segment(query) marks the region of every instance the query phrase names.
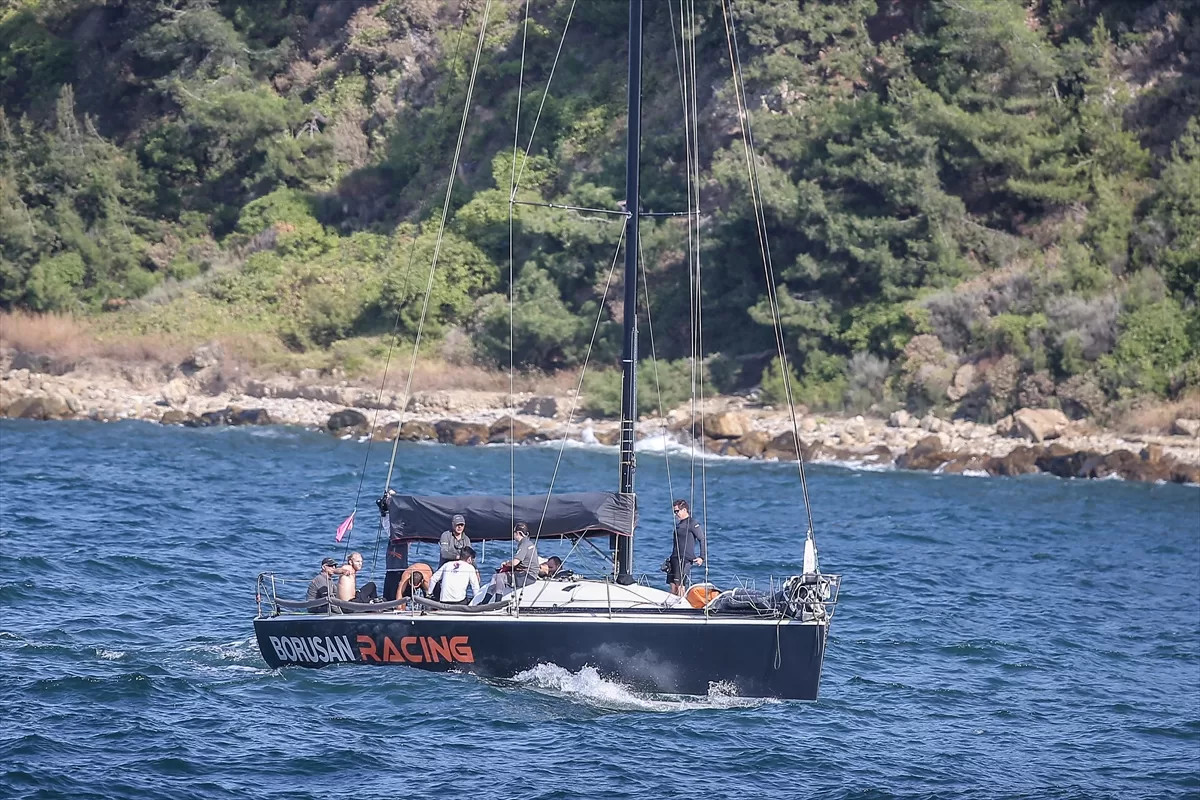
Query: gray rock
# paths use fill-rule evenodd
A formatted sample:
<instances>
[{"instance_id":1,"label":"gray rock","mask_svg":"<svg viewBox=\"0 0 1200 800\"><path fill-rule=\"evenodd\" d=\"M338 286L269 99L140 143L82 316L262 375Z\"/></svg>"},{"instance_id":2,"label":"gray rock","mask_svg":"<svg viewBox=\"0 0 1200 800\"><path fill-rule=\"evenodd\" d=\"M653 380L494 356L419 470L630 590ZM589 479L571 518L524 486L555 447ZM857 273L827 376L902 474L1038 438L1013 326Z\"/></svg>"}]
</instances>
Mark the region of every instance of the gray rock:
<instances>
[{"instance_id":1,"label":"gray rock","mask_svg":"<svg viewBox=\"0 0 1200 800\"><path fill-rule=\"evenodd\" d=\"M365 430L368 424L366 416L360 412L352 409L345 409L331 414L326 424L328 430L335 433L347 432L351 430Z\"/></svg>"},{"instance_id":2,"label":"gray rock","mask_svg":"<svg viewBox=\"0 0 1200 800\"><path fill-rule=\"evenodd\" d=\"M550 396L536 396L531 398L522 406L521 411L522 414L552 418L557 414L557 398Z\"/></svg>"},{"instance_id":3,"label":"gray rock","mask_svg":"<svg viewBox=\"0 0 1200 800\"><path fill-rule=\"evenodd\" d=\"M894 412L889 416L888 421L889 427L898 428L903 428L908 427L912 416L905 410L901 409Z\"/></svg>"},{"instance_id":4,"label":"gray rock","mask_svg":"<svg viewBox=\"0 0 1200 800\"><path fill-rule=\"evenodd\" d=\"M1200 436L1200 420L1180 418L1175 420L1172 430L1173 434L1194 437Z\"/></svg>"}]
</instances>

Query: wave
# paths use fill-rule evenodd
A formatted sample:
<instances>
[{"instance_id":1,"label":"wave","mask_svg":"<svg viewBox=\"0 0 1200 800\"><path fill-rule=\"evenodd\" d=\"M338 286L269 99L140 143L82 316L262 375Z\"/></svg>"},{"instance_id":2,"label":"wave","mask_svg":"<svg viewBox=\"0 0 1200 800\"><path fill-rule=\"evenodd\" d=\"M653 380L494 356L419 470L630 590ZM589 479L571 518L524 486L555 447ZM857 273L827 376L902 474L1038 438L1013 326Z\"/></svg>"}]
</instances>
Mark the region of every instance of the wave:
<instances>
[{"instance_id":1,"label":"wave","mask_svg":"<svg viewBox=\"0 0 1200 800\"><path fill-rule=\"evenodd\" d=\"M732 685L710 684L708 696L696 697L638 692L618 682L602 677L595 668L585 666L575 673L553 664L542 663L511 678L512 683L532 690L582 703L598 710L611 711L637 711L663 713L704 709L756 708L776 701L759 698L745 698L737 696Z\"/></svg>"}]
</instances>

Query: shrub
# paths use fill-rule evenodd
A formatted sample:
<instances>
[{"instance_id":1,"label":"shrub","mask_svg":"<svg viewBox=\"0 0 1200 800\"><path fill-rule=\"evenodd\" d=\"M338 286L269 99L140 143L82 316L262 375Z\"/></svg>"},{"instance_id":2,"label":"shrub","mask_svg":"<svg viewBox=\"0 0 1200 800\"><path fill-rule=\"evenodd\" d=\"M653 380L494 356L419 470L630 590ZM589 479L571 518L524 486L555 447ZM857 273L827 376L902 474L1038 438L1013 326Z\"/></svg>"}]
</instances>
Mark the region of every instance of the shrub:
<instances>
[{"instance_id":1,"label":"shrub","mask_svg":"<svg viewBox=\"0 0 1200 800\"><path fill-rule=\"evenodd\" d=\"M39 311L66 310L78 305L77 290L83 284L86 273L86 268L80 254L73 252L67 252L39 260L30 271L27 287L30 308Z\"/></svg>"},{"instance_id":2,"label":"shrub","mask_svg":"<svg viewBox=\"0 0 1200 800\"><path fill-rule=\"evenodd\" d=\"M1046 311L1051 344L1057 353L1059 370L1063 375L1077 374L1088 369L1088 362L1092 362L1111 350L1116 341L1121 303L1113 293L1087 299L1075 294L1054 298L1047 302Z\"/></svg>"},{"instance_id":3,"label":"shrub","mask_svg":"<svg viewBox=\"0 0 1200 800\"><path fill-rule=\"evenodd\" d=\"M788 400L787 386L780 360L777 356L764 370L761 379L760 399L764 404L777 405L786 405ZM787 377L791 385L791 392L793 400L798 402L798 396L801 390L800 383L795 374L794 370L789 367Z\"/></svg>"},{"instance_id":4,"label":"shrub","mask_svg":"<svg viewBox=\"0 0 1200 800\"><path fill-rule=\"evenodd\" d=\"M928 323L933 333L945 348L955 351L961 351L970 343L973 332L982 321L988 317L987 310L983 303L983 292L979 287L966 290L940 292L928 297L921 303L928 312Z\"/></svg>"},{"instance_id":5,"label":"shrub","mask_svg":"<svg viewBox=\"0 0 1200 800\"><path fill-rule=\"evenodd\" d=\"M796 400L812 408L831 409L841 409L844 405L847 386L846 359L840 356L828 354L818 350L811 350L804 357L803 374Z\"/></svg>"},{"instance_id":6,"label":"shrub","mask_svg":"<svg viewBox=\"0 0 1200 800\"><path fill-rule=\"evenodd\" d=\"M1175 300L1169 298L1122 315L1120 323L1121 330L1113 352L1101 360L1101 367L1111 391L1124 394L1131 390L1161 395L1167 393L1172 373L1182 365L1191 353L1185 314Z\"/></svg>"},{"instance_id":7,"label":"shrub","mask_svg":"<svg viewBox=\"0 0 1200 800\"><path fill-rule=\"evenodd\" d=\"M890 363L885 359L866 352L858 352L853 355L847 365L848 388L846 392L846 404L850 409L860 412L865 411L872 405L885 400L886 384Z\"/></svg>"}]
</instances>

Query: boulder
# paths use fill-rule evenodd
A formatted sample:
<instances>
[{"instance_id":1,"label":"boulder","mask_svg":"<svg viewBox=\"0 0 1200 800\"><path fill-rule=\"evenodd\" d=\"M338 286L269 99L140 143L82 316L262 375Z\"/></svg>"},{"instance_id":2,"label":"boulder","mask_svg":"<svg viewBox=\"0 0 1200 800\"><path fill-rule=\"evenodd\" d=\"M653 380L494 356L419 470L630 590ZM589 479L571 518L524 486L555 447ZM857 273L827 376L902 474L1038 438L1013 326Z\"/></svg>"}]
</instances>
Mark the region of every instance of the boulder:
<instances>
[{"instance_id":1,"label":"boulder","mask_svg":"<svg viewBox=\"0 0 1200 800\"><path fill-rule=\"evenodd\" d=\"M422 421L408 421L400 425L394 421L383 427L384 440L389 441L397 437L403 441L436 441L439 433L433 424Z\"/></svg>"},{"instance_id":2,"label":"boulder","mask_svg":"<svg viewBox=\"0 0 1200 800\"><path fill-rule=\"evenodd\" d=\"M888 419L888 427L901 428L909 427L911 420L911 415L905 410L902 409L892 412Z\"/></svg>"},{"instance_id":3,"label":"boulder","mask_svg":"<svg viewBox=\"0 0 1200 800\"><path fill-rule=\"evenodd\" d=\"M739 455L736 449L736 444L735 440L725 439L707 438L704 442L704 446L707 451L716 455Z\"/></svg>"},{"instance_id":4,"label":"boulder","mask_svg":"<svg viewBox=\"0 0 1200 800\"><path fill-rule=\"evenodd\" d=\"M869 441L869 433L864 419L860 416L855 417L844 425L842 436L844 442L849 445L867 444Z\"/></svg>"},{"instance_id":5,"label":"boulder","mask_svg":"<svg viewBox=\"0 0 1200 800\"><path fill-rule=\"evenodd\" d=\"M620 432L619 428L615 427L610 429L595 431L594 436L597 443L609 446L614 446L619 444L620 438Z\"/></svg>"},{"instance_id":6,"label":"boulder","mask_svg":"<svg viewBox=\"0 0 1200 800\"><path fill-rule=\"evenodd\" d=\"M557 413L557 398L550 396L536 396L529 399L521 408L521 413L529 415L553 418Z\"/></svg>"},{"instance_id":7,"label":"boulder","mask_svg":"<svg viewBox=\"0 0 1200 800\"><path fill-rule=\"evenodd\" d=\"M1152 464L1157 464L1162 461L1164 453L1162 444L1151 443L1146 445L1140 453L1142 460Z\"/></svg>"},{"instance_id":8,"label":"boulder","mask_svg":"<svg viewBox=\"0 0 1200 800\"><path fill-rule=\"evenodd\" d=\"M1057 438L1065 432L1069 424L1069 420L1064 413L1056 409L1040 409L1022 408L1012 415L1013 424L1012 429L1013 435L1026 438L1039 443L1047 439Z\"/></svg>"},{"instance_id":9,"label":"boulder","mask_svg":"<svg viewBox=\"0 0 1200 800\"><path fill-rule=\"evenodd\" d=\"M196 417L192 417L182 424L191 427L209 427L227 425L230 423L234 409L228 408L203 413Z\"/></svg>"},{"instance_id":10,"label":"boulder","mask_svg":"<svg viewBox=\"0 0 1200 800\"><path fill-rule=\"evenodd\" d=\"M229 424L234 425L267 425L272 424L272 420L269 414L265 409L259 408L253 409L239 409L232 412L229 417Z\"/></svg>"},{"instance_id":11,"label":"boulder","mask_svg":"<svg viewBox=\"0 0 1200 800\"><path fill-rule=\"evenodd\" d=\"M1013 435L1013 432L1015 423L1012 415L1007 415L996 422L994 427L997 435L1006 437Z\"/></svg>"},{"instance_id":12,"label":"boulder","mask_svg":"<svg viewBox=\"0 0 1200 800\"><path fill-rule=\"evenodd\" d=\"M1170 474L1170 480L1176 483L1190 484L1194 486L1200 486L1200 464L1185 463L1176 461L1169 464Z\"/></svg>"},{"instance_id":13,"label":"boulder","mask_svg":"<svg viewBox=\"0 0 1200 800\"><path fill-rule=\"evenodd\" d=\"M705 435L711 438L720 439L736 439L742 437L751 430L751 424L749 418L743 413L735 411L729 411L707 415L703 417L703 426Z\"/></svg>"},{"instance_id":14,"label":"boulder","mask_svg":"<svg viewBox=\"0 0 1200 800\"><path fill-rule=\"evenodd\" d=\"M196 418L184 411L172 409L164 412L160 419L160 424L167 425L186 425Z\"/></svg>"},{"instance_id":15,"label":"boulder","mask_svg":"<svg viewBox=\"0 0 1200 800\"><path fill-rule=\"evenodd\" d=\"M180 378L175 378L164 385L161 392L162 398L169 405L173 407L177 407L185 405L189 396L189 388L187 382Z\"/></svg>"},{"instance_id":16,"label":"boulder","mask_svg":"<svg viewBox=\"0 0 1200 800\"><path fill-rule=\"evenodd\" d=\"M357 431L365 432L368 426L368 421L365 415L358 411L351 409L345 409L331 414L326 424L327 429L334 433L347 433Z\"/></svg>"},{"instance_id":17,"label":"boulder","mask_svg":"<svg viewBox=\"0 0 1200 800\"><path fill-rule=\"evenodd\" d=\"M816 431L818 427L816 419L811 416L804 416L799 421L798 427L802 433L812 433Z\"/></svg>"},{"instance_id":18,"label":"boulder","mask_svg":"<svg viewBox=\"0 0 1200 800\"><path fill-rule=\"evenodd\" d=\"M965 472L984 472L992 474L995 468L995 457L984 454L958 454L943 466L942 472L946 474L961 474Z\"/></svg>"},{"instance_id":19,"label":"boulder","mask_svg":"<svg viewBox=\"0 0 1200 800\"><path fill-rule=\"evenodd\" d=\"M734 441L734 448L738 454L751 458L757 458L762 456L770 441L770 437L764 431L751 431Z\"/></svg>"},{"instance_id":20,"label":"boulder","mask_svg":"<svg viewBox=\"0 0 1200 800\"><path fill-rule=\"evenodd\" d=\"M1174 421L1172 432L1176 435L1195 437L1200 437L1200 420L1183 418L1179 418Z\"/></svg>"},{"instance_id":21,"label":"boulder","mask_svg":"<svg viewBox=\"0 0 1200 800\"><path fill-rule=\"evenodd\" d=\"M1131 451L1122 449L1110 453L1093 455L1082 464L1079 475L1086 478L1101 479L1115 476L1129 480L1155 480L1148 476L1154 471L1160 471L1169 477L1170 470L1161 465L1149 465Z\"/></svg>"},{"instance_id":22,"label":"boulder","mask_svg":"<svg viewBox=\"0 0 1200 800\"><path fill-rule=\"evenodd\" d=\"M1026 474L1031 474L1039 472L1037 462L1044 449L1025 446L1018 446L1008 454L997 459L993 465L996 475L1015 476Z\"/></svg>"},{"instance_id":23,"label":"boulder","mask_svg":"<svg viewBox=\"0 0 1200 800\"><path fill-rule=\"evenodd\" d=\"M512 441L519 443L529 441L543 441L547 438L533 426L512 417L502 417L491 425L488 429L488 442L493 443L504 443L509 441L509 435L511 430Z\"/></svg>"},{"instance_id":24,"label":"boulder","mask_svg":"<svg viewBox=\"0 0 1200 800\"><path fill-rule=\"evenodd\" d=\"M926 436L911 448L897 457L895 461L897 468L915 470L934 470L954 458L955 454L946 452L941 438L937 436Z\"/></svg>"},{"instance_id":25,"label":"boulder","mask_svg":"<svg viewBox=\"0 0 1200 800\"><path fill-rule=\"evenodd\" d=\"M1076 450L1059 443L1053 443L1036 457L1036 466L1041 470L1063 478L1070 478L1079 477L1082 465L1096 453Z\"/></svg>"},{"instance_id":26,"label":"boulder","mask_svg":"<svg viewBox=\"0 0 1200 800\"><path fill-rule=\"evenodd\" d=\"M8 415L13 418L41 420L48 420L69 419L74 415L67 403L59 395L38 395L28 396L18 399L11 403L8 409Z\"/></svg>"},{"instance_id":27,"label":"boulder","mask_svg":"<svg viewBox=\"0 0 1200 800\"><path fill-rule=\"evenodd\" d=\"M975 382L976 370L974 364L964 364L955 371L951 382L946 391L947 398L953 402L957 402L963 399L970 391Z\"/></svg>"},{"instance_id":28,"label":"boulder","mask_svg":"<svg viewBox=\"0 0 1200 800\"><path fill-rule=\"evenodd\" d=\"M937 433L951 426L951 424L938 418L931 414L927 414L920 419L919 427L932 433Z\"/></svg>"},{"instance_id":29,"label":"boulder","mask_svg":"<svg viewBox=\"0 0 1200 800\"><path fill-rule=\"evenodd\" d=\"M489 439L489 431L487 426L476 423L470 423L453 420L442 420L434 424L438 442L445 444L452 444L458 446L477 445L487 443Z\"/></svg>"}]
</instances>

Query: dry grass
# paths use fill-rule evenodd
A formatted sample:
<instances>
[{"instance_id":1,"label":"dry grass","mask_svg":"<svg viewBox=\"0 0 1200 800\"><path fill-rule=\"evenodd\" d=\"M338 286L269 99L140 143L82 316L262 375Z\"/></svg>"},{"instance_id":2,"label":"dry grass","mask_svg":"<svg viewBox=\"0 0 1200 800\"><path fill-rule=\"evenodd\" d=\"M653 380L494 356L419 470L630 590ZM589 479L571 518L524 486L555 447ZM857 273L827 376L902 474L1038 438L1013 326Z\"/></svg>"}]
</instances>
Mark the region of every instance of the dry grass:
<instances>
[{"instance_id":1,"label":"dry grass","mask_svg":"<svg viewBox=\"0 0 1200 800\"><path fill-rule=\"evenodd\" d=\"M1127 411L1117 416L1112 423L1116 430L1123 433L1152 434L1169 434L1177 418L1200 419L1200 389L1192 389L1182 395L1179 399L1174 401L1142 400Z\"/></svg>"},{"instance_id":2,"label":"dry grass","mask_svg":"<svg viewBox=\"0 0 1200 800\"><path fill-rule=\"evenodd\" d=\"M67 371L89 360L110 360L125 363L176 364L188 353L188 348L181 342L159 335L99 336L90 322L73 316L60 314L41 314L16 311L0 313L0 346L51 366L58 371Z\"/></svg>"},{"instance_id":3,"label":"dry grass","mask_svg":"<svg viewBox=\"0 0 1200 800\"><path fill-rule=\"evenodd\" d=\"M439 359L427 359L419 358L413 372L412 391L461 390L500 392L507 392L509 388L508 372L476 365L451 364ZM515 393L564 394L569 389L574 389L578 382L578 373L572 369L548 374L536 372L520 373L513 377L513 389ZM407 378L408 364L406 359L402 364L393 363L387 378L389 386L401 391ZM361 382L365 385L378 385L382 377L382 364L380 369L369 375L362 375Z\"/></svg>"},{"instance_id":4,"label":"dry grass","mask_svg":"<svg viewBox=\"0 0 1200 800\"><path fill-rule=\"evenodd\" d=\"M0 348L8 349L43 371L63 373L88 365L103 369L102 363L143 364L174 368L198 345L210 340L160 334L135 334L105 330L85 318L59 314L40 314L18 311L0 313ZM369 349L372 343L352 339L331 350L305 353L291 353L271 334L247 334L215 338L224 353L223 371L234 369L255 377L300 373L305 368L315 368L320 375L311 382L321 384L348 378L365 387L378 387L383 377L383 358ZM412 391L457 390L508 392L509 378L505 371L471 364L452 363L435 356L419 357L413 374ZM578 374L574 369L550 374L533 372L515 375L512 388L518 393L562 394L578 385ZM401 347L394 355L387 378L388 388L401 390L407 377L411 351ZM330 373L335 366L341 373Z\"/></svg>"}]
</instances>

